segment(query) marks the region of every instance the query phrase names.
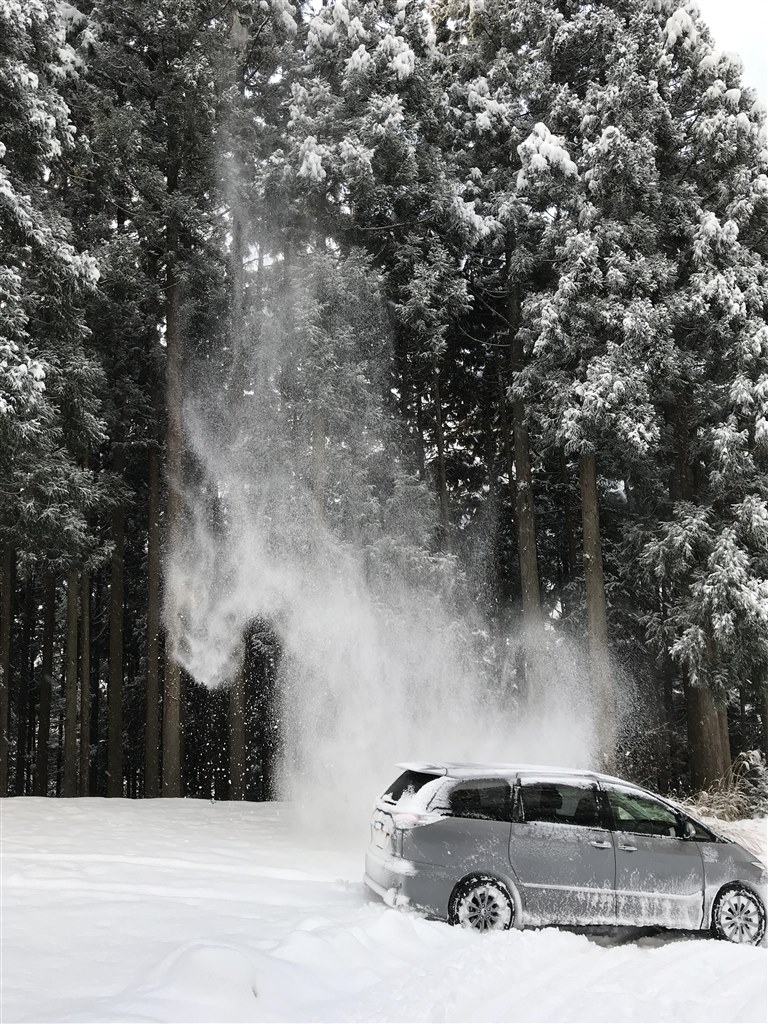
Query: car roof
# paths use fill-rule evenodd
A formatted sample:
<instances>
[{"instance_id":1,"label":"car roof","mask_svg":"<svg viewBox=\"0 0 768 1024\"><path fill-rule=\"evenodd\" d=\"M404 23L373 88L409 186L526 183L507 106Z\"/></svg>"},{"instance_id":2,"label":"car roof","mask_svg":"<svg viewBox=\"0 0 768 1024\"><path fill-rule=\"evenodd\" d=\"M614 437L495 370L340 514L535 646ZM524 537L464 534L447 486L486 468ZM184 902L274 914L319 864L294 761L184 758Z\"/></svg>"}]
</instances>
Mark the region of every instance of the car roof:
<instances>
[{"instance_id":1,"label":"car roof","mask_svg":"<svg viewBox=\"0 0 768 1024\"><path fill-rule=\"evenodd\" d=\"M449 777L453 779L464 780L489 777L489 775L504 777L515 777L519 775L554 776L561 778L586 778L618 784L644 792L650 792L643 787L613 776L587 769L578 769L547 765L537 765L524 763L466 762L442 761L444 762L411 762L401 763L396 766L404 770Z\"/></svg>"}]
</instances>

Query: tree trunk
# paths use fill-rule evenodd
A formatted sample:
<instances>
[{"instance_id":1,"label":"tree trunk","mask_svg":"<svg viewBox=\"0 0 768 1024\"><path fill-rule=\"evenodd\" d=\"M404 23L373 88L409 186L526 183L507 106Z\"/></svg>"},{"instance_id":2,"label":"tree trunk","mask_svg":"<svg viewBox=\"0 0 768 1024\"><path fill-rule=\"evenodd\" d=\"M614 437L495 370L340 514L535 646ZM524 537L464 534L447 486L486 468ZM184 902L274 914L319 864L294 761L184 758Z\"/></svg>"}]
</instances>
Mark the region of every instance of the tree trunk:
<instances>
[{"instance_id":1,"label":"tree trunk","mask_svg":"<svg viewBox=\"0 0 768 1024\"><path fill-rule=\"evenodd\" d=\"M523 617L526 631L537 633L541 625L541 595L537 559L535 514L529 437L524 400L515 394L511 400L514 453L516 511ZM523 340L520 334L521 310L521 298L519 286L512 274L512 259L515 247L515 233L510 229L507 234L506 260L507 264L507 312L510 370L513 376L512 385L516 383L515 376L523 370L525 361Z\"/></svg>"},{"instance_id":2,"label":"tree trunk","mask_svg":"<svg viewBox=\"0 0 768 1024\"><path fill-rule=\"evenodd\" d=\"M118 506L112 511L112 532L113 550L111 564L109 610L109 667L107 701L107 797L121 797L123 792L122 707L124 672L123 668L124 642L124 507ZM116 469L122 469L122 459L118 455L115 460Z\"/></svg>"},{"instance_id":3,"label":"tree trunk","mask_svg":"<svg viewBox=\"0 0 768 1024\"><path fill-rule=\"evenodd\" d=\"M717 709L721 740L721 777L725 781L730 781L731 777L731 768L732 764L730 738L728 715L728 710L726 705L720 705Z\"/></svg>"},{"instance_id":4,"label":"tree trunk","mask_svg":"<svg viewBox=\"0 0 768 1024\"><path fill-rule=\"evenodd\" d=\"M616 697L608 650L607 617L600 535L596 461L595 454L582 454L580 461L584 565L585 569L589 649L592 678L597 713L598 739L602 764L609 771L614 770L617 744Z\"/></svg>"},{"instance_id":5,"label":"tree trunk","mask_svg":"<svg viewBox=\"0 0 768 1024\"><path fill-rule=\"evenodd\" d=\"M28 578L25 585L23 630L20 657L19 685L16 730L17 741L16 746L16 760L14 786L14 793L18 796L24 795L25 775L28 755L27 748L28 722L30 715L30 696L32 689L34 657L31 649L34 635L35 617L34 582L32 578Z\"/></svg>"},{"instance_id":6,"label":"tree trunk","mask_svg":"<svg viewBox=\"0 0 768 1024\"><path fill-rule=\"evenodd\" d=\"M90 744L91 734L90 718L91 704L90 698L91 626L91 573L86 569L81 576L81 642L80 665L80 768L79 791L81 797L89 796L91 748Z\"/></svg>"},{"instance_id":7,"label":"tree trunk","mask_svg":"<svg viewBox=\"0 0 768 1024\"><path fill-rule=\"evenodd\" d=\"M233 381L237 394L241 397L245 374L244 316L244 235L242 219L239 212L237 199L235 199L235 210L233 214L230 259L231 299L231 334Z\"/></svg>"},{"instance_id":8,"label":"tree trunk","mask_svg":"<svg viewBox=\"0 0 768 1024\"><path fill-rule=\"evenodd\" d=\"M56 758L55 789L55 796L58 798L62 796L63 760L63 751L64 721L61 701L59 701L57 716L57 735ZM60 689L60 695L63 700L63 696L65 689L65 683L63 679ZM64 656L63 662L65 665L66 659Z\"/></svg>"},{"instance_id":9,"label":"tree trunk","mask_svg":"<svg viewBox=\"0 0 768 1024\"><path fill-rule=\"evenodd\" d=\"M722 776L730 767L730 761L726 769L724 762L725 753L722 747L722 735L717 708L711 690L702 696L701 688L685 685L686 702L692 702L687 708L688 751L692 786L696 789L707 788ZM695 500L694 458L691 452L692 431L689 425L689 401L682 395L679 400L669 412L669 418L674 430L675 443L673 465L670 472L669 487L671 502ZM714 742L715 734L719 739Z\"/></svg>"},{"instance_id":10,"label":"tree trunk","mask_svg":"<svg viewBox=\"0 0 768 1024\"><path fill-rule=\"evenodd\" d=\"M159 651L160 629L160 538L159 515L159 461L157 451L152 449L149 456L148 588L147 611L147 668L145 746L145 796L152 798L160 796L159 775L160 740L159 723Z\"/></svg>"},{"instance_id":11,"label":"tree trunk","mask_svg":"<svg viewBox=\"0 0 768 1024\"><path fill-rule=\"evenodd\" d=\"M78 764L77 749L78 669L78 593L79 583L78 574L75 569L70 569L67 576L67 615L64 731L63 772L62 795L66 797L75 797L77 793L77 770Z\"/></svg>"},{"instance_id":12,"label":"tree trunk","mask_svg":"<svg viewBox=\"0 0 768 1024\"><path fill-rule=\"evenodd\" d=\"M433 377L435 429L438 464L438 485L440 520L440 546L447 550L450 546L450 513L448 497L445 444L439 368L435 362Z\"/></svg>"},{"instance_id":13,"label":"tree trunk","mask_svg":"<svg viewBox=\"0 0 768 1024\"><path fill-rule=\"evenodd\" d=\"M519 556L521 579L523 614L527 627L539 627L541 620L541 600L536 548L536 530L528 431L525 421L525 408L521 399L512 402L515 461L515 485Z\"/></svg>"},{"instance_id":14,"label":"tree trunk","mask_svg":"<svg viewBox=\"0 0 768 1024\"><path fill-rule=\"evenodd\" d=\"M50 573L46 573L44 585L43 614L43 640L40 691L40 702L36 760L35 783L34 791L36 796L43 797L48 795L48 748L49 744L53 677L53 654L55 627L56 598L55 581Z\"/></svg>"},{"instance_id":15,"label":"tree trunk","mask_svg":"<svg viewBox=\"0 0 768 1024\"><path fill-rule=\"evenodd\" d=\"M691 784L694 791L708 789L720 782L725 761L722 748L722 734L720 718L711 690L707 687L699 687L688 684L686 688L686 698Z\"/></svg>"},{"instance_id":16,"label":"tree trunk","mask_svg":"<svg viewBox=\"0 0 768 1024\"><path fill-rule=\"evenodd\" d=\"M245 655L242 664L230 687L228 724L229 742L229 800L243 800L245 796L245 762L246 678L247 666Z\"/></svg>"},{"instance_id":17,"label":"tree trunk","mask_svg":"<svg viewBox=\"0 0 768 1024\"><path fill-rule=\"evenodd\" d=\"M671 656L665 654L662 672L660 702L660 710L662 717L658 747L659 765L659 784L662 792L670 792L677 781L672 776L674 731L674 690L675 666Z\"/></svg>"},{"instance_id":18,"label":"tree trunk","mask_svg":"<svg viewBox=\"0 0 768 1024\"><path fill-rule=\"evenodd\" d=\"M2 549L2 595L0 595L0 798L8 794L8 778L9 756L11 647L15 558L13 550L7 546Z\"/></svg>"},{"instance_id":19,"label":"tree trunk","mask_svg":"<svg viewBox=\"0 0 768 1024\"><path fill-rule=\"evenodd\" d=\"M101 796L103 788L100 776L100 754L99 750L100 732L100 714L101 696L100 685L103 644L103 623L104 619L102 575L100 571L96 577L93 613L93 639L92 643L90 689L91 694L90 709L90 745L92 753L89 787L92 796Z\"/></svg>"},{"instance_id":20,"label":"tree trunk","mask_svg":"<svg viewBox=\"0 0 768 1024\"><path fill-rule=\"evenodd\" d=\"M230 258L231 302L231 339L233 354L234 385L241 391L244 383L245 370L244 317L244 234L242 220L235 200ZM245 658L230 685L228 704L228 752L229 798L235 800L244 799L245 733ZM323 414L315 415L313 426L313 454L316 494L321 507L324 499L325 481L325 447L327 426ZM257 286L261 290L261 271Z\"/></svg>"},{"instance_id":21,"label":"tree trunk","mask_svg":"<svg viewBox=\"0 0 768 1024\"><path fill-rule=\"evenodd\" d=\"M321 515L324 515L327 490L327 459L326 442L328 431L328 422L326 414L321 410L315 410L312 416L312 486Z\"/></svg>"},{"instance_id":22,"label":"tree trunk","mask_svg":"<svg viewBox=\"0 0 768 1024\"><path fill-rule=\"evenodd\" d=\"M739 708L738 731L738 744L739 752L744 752L750 749L749 734L747 724L748 719L747 710L747 686L743 681L739 686Z\"/></svg>"},{"instance_id":23,"label":"tree trunk","mask_svg":"<svg viewBox=\"0 0 768 1024\"><path fill-rule=\"evenodd\" d=\"M167 507L166 560L172 556L181 527L183 475L183 461L182 384L183 358L180 316L180 286L177 273L176 254L179 233L172 217L168 226L168 256L166 290L166 412L167 426L166 433ZM166 633L163 713L163 768L162 791L164 797L181 797L181 703L182 691L181 668L175 657L178 625L174 595L168 593L169 578L166 572ZM174 190L176 181L169 180L169 192Z\"/></svg>"},{"instance_id":24,"label":"tree trunk","mask_svg":"<svg viewBox=\"0 0 768 1024\"><path fill-rule=\"evenodd\" d=\"M498 394L502 447L504 455L505 467L508 477L510 496L513 509L516 510L516 480L514 450L511 426L509 420L507 395L501 363L497 367ZM516 511L514 515L516 521Z\"/></svg>"},{"instance_id":25,"label":"tree trunk","mask_svg":"<svg viewBox=\"0 0 768 1024\"><path fill-rule=\"evenodd\" d=\"M579 566L579 540L577 530L578 513L574 513L574 503L572 499L569 467L567 458L563 447L561 447L558 454L561 485L563 489L563 524L562 555L566 581L572 581ZM563 607L563 617L565 618L570 610Z\"/></svg>"},{"instance_id":26,"label":"tree trunk","mask_svg":"<svg viewBox=\"0 0 768 1024\"><path fill-rule=\"evenodd\" d=\"M402 423L406 426L409 436L413 436L419 476L421 480L425 479L425 455L423 425L423 414L421 396L418 391L418 386L412 375L412 361L408 347L408 336L404 331L397 331L396 338L397 371L399 375L400 394L399 403L399 410Z\"/></svg>"},{"instance_id":27,"label":"tree trunk","mask_svg":"<svg viewBox=\"0 0 768 1024\"><path fill-rule=\"evenodd\" d=\"M425 443L424 439L425 435L423 402L421 393L416 388L415 393L416 434L418 478L423 482L426 478L426 460Z\"/></svg>"},{"instance_id":28,"label":"tree trunk","mask_svg":"<svg viewBox=\"0 0 768 1024\"><path fill-rule=\"evenodd\" d=\"M27 733L26 744L28 753L25 766L25 774L24 793L28 795L32 795L34 791L34 769L36 754L36 749L35 744L37 724L37 710L36 703L33 698L30 704L30 708L27 720Z\"/></svg>"}]
</instances>

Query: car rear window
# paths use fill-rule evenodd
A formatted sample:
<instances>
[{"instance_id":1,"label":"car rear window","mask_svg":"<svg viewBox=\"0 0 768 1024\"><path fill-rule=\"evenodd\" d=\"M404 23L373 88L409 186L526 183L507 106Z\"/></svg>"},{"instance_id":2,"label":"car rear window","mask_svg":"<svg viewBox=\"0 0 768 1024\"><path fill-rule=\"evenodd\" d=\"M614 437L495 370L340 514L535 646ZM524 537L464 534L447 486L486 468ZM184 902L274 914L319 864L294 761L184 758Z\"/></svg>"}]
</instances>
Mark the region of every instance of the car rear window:
<instances>
[{"instance_id":1,"label":"car rear window","mask_svg":"<svg viewBox=\"0 0 768 1024\"><path fill-rule=\"evenodd\" d=\"M383 799L396 803L405 795L416 795L427 783L435 781L436 775L428 773L406 770L397 778L383 795Z\"/></svg>"}]
</instances>

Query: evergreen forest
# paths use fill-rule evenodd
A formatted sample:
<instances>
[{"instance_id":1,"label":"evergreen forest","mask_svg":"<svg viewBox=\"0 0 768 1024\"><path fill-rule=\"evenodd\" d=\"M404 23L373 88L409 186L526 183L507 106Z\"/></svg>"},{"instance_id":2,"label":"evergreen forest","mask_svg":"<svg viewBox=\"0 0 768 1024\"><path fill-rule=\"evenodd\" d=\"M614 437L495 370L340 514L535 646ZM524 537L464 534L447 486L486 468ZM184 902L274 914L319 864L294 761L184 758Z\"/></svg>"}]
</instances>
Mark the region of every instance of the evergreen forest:
<instances>
[{"instance_id":1,"label":"evergreen forest","mask_svg":"<svg viewBox=\"0 0 768 1024\"><path fill-rule=\"evenodd\" d=\"M303 481L333 536L352 537L378 578L395 562L439 587L448 572L485 626L472 634L490 678L501 671L511 705L547 682L545 651L567 641L590 677L603 766L666 793L694 795L729 787L737 771L763 772L768 745L768 155L764 111L734 55L719 52L694 2L662 0L76 0L0 0L0 795L273 799L282 744L280 623L256 615L227 642L239 653L211 687L190 672L184 605L169 566L196 530L191 508L206 508L206 530L227 534L227 490L204 463L190 399L208 395L206 429L224 432L235 409L241 464L290 466L280 504L289 520L292 482ZM280 434L262 430L268 405Z\"/></svg>"}]
</instances>

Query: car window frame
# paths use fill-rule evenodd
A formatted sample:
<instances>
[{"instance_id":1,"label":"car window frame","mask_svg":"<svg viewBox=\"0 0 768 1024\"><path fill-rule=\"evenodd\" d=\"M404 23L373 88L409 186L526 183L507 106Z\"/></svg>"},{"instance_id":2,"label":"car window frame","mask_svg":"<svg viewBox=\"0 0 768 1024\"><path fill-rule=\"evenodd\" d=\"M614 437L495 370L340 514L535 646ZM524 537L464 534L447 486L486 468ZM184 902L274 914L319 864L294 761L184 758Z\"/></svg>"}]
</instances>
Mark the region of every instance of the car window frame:
<instances>
[{"instance_id":1,"label":"car window frame","mask_svg":"<svg viewBox=\"0 0 768 1024\"><path fill-rule=\"evenodd\" d=\"M685 838L683 822L684 817L679 810L652 794L639 790L635 790L630 786L619 786L611 783L607 783L600 786L604 794L605 812L612 832L618 832L655 839L673 839L691 842L697 842L700 840ZM675 817L675 836L657 833L639 832L627 827L616 818L609 797L610 791L625 792L656 804Z\"/></svg>"},{"instance_id":2,"label":"car window frame","mask_svg":"<svg viewBox=\"0 0 768 1024\"><path fill-rule=\"evenodd\" d=\"M447 794L447 816L456 820L465 821L490 821L509 826L515 819L516 803L514 780L507 776L489 775L472 778L458 779ZM498 817L494 818L478 816L464 816L455 814L453 808L453 797L456 791L462 788L487 782L500 783L506 784L509 788L509 818Z\"/></svg>"},{"instance_id":3,"label":"car window frame","mask_svg":"<svg viewBox=\"0 0 768 1024\"><path fill-rule=\"evenodd\" d=\"M706 837L690 836L683 834L682 838L689 842L702 843L722 843L725 841L715 834L709 827L683 811L678 811L681 822L681 828L683 832L687 823L692 824L696 829L700 829L706 833Z\"/></svg>"},{"instance_id":4,"label":"car window frame","mask_svg":"<svg viewBox=\"0 0 768 1024\"><path fill-rule=\"evenodd\" d=\"M601 795L601 788L599 780L585 776L564 777L559 775L553 775L549 777L543 775L533 775L526 777L517 776L513 801L514 813L513 822L529 825L538 824L551 824L594 831L611 831L606 819L605 809ZM558 822L528 821L525 817L525 813L522 788L527 784L534 784L550 783L574 788L588 790L594 794L597 811L598 823L593 825L582 825L575 822Z\"/></svg>"}]
</instances>

